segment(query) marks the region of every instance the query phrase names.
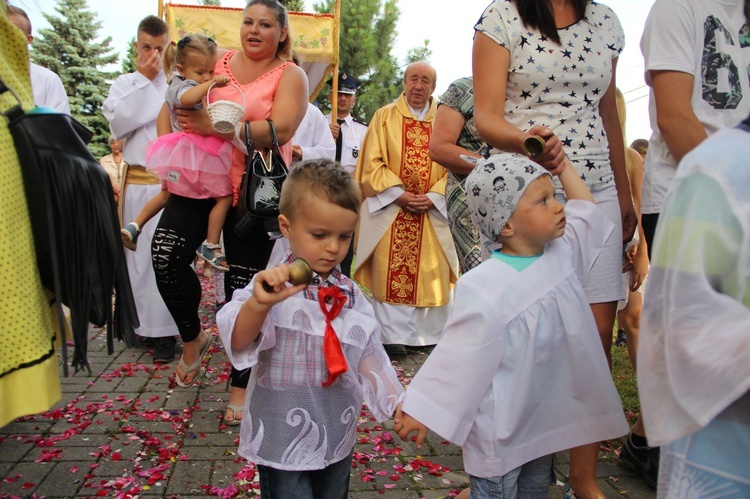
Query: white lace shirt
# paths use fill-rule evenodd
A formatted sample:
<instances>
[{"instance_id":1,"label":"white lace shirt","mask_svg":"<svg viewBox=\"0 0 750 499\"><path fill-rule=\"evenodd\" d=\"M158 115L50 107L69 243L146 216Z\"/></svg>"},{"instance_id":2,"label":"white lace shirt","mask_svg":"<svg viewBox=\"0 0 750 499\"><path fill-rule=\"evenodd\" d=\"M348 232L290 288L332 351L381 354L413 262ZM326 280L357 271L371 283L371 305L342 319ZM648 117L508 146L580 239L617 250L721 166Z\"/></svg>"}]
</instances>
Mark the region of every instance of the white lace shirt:
<instances>
[{"instance_id":1,"label":"white lace shirt","mask_svg":"<svg viewBox=\"0 0 750 499\"><path fill-rule=\"evenodd\" d=\"M219 331L230 361L239 369L252 368L241 431L239 454L252 462L283 470L312 470L321 469L348 457L354 446L356 426L364 399L373 416L380 421L390 418L403 393L403 388L380 342L380 327L369 304L356 284L336 270L324 281L315 275L315 282L305 290L275 305L269 312L257 340L246 351L231 350L231 338L237 316L243 303L251 296L254 282L235 292L233 298L217 315ZM337 285L347 298L344 308L332 324L340 340L349 369L328 387L322 386L328 375L322 348L326 323L318 301L319 289Z\"/></svg>"}]
</instances>

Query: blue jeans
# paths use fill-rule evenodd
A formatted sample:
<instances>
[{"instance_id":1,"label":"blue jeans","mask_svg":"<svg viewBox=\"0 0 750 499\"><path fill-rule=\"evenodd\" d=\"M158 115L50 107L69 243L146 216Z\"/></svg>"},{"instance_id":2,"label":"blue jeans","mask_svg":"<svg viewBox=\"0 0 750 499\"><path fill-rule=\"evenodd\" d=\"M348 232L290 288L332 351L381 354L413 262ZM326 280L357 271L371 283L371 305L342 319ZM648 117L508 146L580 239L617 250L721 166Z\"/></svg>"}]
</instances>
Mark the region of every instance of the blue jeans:
<instances>
[{"instance_id":1,"label":"blue jeans","mask_svg":"<svg viewBox=\"0 0 750 499\"><path fill-rule=\"evenodd\" d=\"M352 461L351 452L348 457L321 470L301 471L292 471L280 470L261 465L257 465L259 476L261 495L264 499L346 499L348 495L349 484Z\"/></svg>"},{"instance_id":2,"label":"blue jeans","mask_svg":"<svg viewBox=\"0 0 750 499\"><path fill-rule=\"evenodd\" d=\"M470 475L470 499L547 499L550 480L550 470L553 464L554 453L531 461L499 477L483 478Z\"/></svg>"}]
</instances>

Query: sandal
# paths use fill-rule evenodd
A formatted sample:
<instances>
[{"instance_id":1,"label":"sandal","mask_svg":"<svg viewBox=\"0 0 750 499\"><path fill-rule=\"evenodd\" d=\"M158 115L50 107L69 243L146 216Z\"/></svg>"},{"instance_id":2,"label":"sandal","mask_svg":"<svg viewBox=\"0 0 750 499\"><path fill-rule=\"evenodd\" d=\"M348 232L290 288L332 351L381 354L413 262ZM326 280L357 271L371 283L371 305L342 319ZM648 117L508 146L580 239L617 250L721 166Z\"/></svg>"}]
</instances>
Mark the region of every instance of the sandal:
<instances>
[{"instance_id":1,"label":"sandal","mask_svg":"<svg viewBox=\"0 0 750 499\"><path fill-rule=\"evenodd\" d=\"M213 341L211 334L207 332L208 336L208 340L201 350L197 359L189 365L185 363L182 354L180 357L177 369L182 369L185 374L185 379L189 379L191 374L198 371L194 378L189 382L184 381L175 370L175 381L179 386L184 388L192 386L199 381L204 371L202 364L202 359L207 353Z\"/></svg>"},{"instance_id":2,"label":"sandal","mask_svg":"<svg viewBox=\"0 0 750 499\"><path fill-rule=\"evenodd\" d=\"M224 414L224 424L229 426L233 426L240 425L242 421L242 418L237 418L238 415L242 415L244 410L244 406L230 403L227 403L226 408ZM231 411L231 419L228 417Z\"/></svg>"},{"instance_id":3,"label":"sandal","mask_svg":"<svg viewBox=\"0 0 750 499\"><path fill-rule=\"evenodd\" d=\"M578 497L575 493L571 488L569 483L566 483L564 492L563 497L563 499L578 499Z\"/></svg>"},{"instance_id":4,"label":"sandal","mask_svg":"<svg viewBox=\"0 0 750 499\"><path fill-rule=\"evenodd\" d=\"M228 271L229 267L226 259L221 252L222 245L218 244L215 244L204 241L196 251L196 254L202 258L215 269L221 271Z\"/></svg>"}]
</instances>

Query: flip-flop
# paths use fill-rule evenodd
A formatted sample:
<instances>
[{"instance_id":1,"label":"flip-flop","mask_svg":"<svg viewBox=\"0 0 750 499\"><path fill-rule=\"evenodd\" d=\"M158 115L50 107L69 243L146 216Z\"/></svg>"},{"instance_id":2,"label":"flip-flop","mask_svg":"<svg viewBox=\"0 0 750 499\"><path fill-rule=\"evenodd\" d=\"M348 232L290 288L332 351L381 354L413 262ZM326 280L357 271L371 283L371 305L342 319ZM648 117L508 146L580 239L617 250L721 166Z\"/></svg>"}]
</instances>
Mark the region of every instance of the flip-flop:
<instances>
[{"instance_id":1,"label":"flip-flop","mask_svg":"<svg viewBox=\"0 0 750 499\"><path fill-rule=\"evenodd\" d=\"M201 377L204 371L202 364L202 359L207 353L213 341L213 338L211 334L207 332L208 336L208 340L202 349L197 359L189 365L185 363L182 354L180 357L177 369L182 369L187 380L194 371L199 371L190 383L186 382L181 379L176 370L175 373L175 381L178 386L186 388L194 385Z\"/></svg>"},{"instance_id":2,"label":"flip-flop","mask_svg":"<svg viewBox=\"0 0 750 499\"><path fill-rule=\"evenodd\" d=\"M233 426L240 425L243 419L237 419L237 414L243 414L244 410L244 406L230 403L227 403L225 410L224 417L224 424L229 426ZM230 420L227 419L227 411L232 411L232 419Z\"/></svg>"}]
</instances>

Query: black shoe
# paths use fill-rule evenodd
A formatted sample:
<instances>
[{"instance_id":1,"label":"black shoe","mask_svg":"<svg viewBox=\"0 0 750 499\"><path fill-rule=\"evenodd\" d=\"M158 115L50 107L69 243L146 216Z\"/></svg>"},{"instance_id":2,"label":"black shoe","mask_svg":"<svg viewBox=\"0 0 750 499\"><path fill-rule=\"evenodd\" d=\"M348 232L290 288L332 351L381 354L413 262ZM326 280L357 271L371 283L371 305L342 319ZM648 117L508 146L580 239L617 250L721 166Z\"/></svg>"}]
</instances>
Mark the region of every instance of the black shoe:
<instances>
[{"instance_id":1,"label":"black shoe","mask_svg":"<svg viewBox=\"0 0 750 499\"><path fill-rule=\"evenodd\" d=\"M158 344L160 338L154 338L141 336L137 336L138 347L148 350L155 348Z\"/></svg>"},{"instance_id":2,"label":"black shoe","mask_svg":"<svg viewBox=\"0 0 750 499\"><path fill-rule=\"evenodd\" d=\"M395 357L403 357L407 356L407 352L405 346L400 344L383 344L384 348L388 356L392 359Z\"/></svg>"},{"instance_id":3,"label":"black shoe","mask_svg":"<svg viewBox=\"0 0 750 499\"><path fill-rule=\"evenodd\" d=\"M658 479L659 460L660 452L658 447L636 446L632 441L632 432L626 440L621 449L620 454L620 463L640 476L648 486L655 490L657 485Z\"/></svg>"},{"instance_id":4,"label":"black shoe","mask_svg":"<svg viewBox=\"0 0 750 499\"><path fill-rule=\"evenodd\" d=\"M624 330L620 329L618 329L616 339L614 343L615 346L625 347L627 344L626 334Z\"/></svg>"},{"instance_id":5,"label":"black shoe","mask_svg":"<svg viewBox=\"0 0 750 499\"><path fill-rule=\"evenodd\" d=\"M176 346L177 340L173 337L164 337L158 339L158 342L154 348L153 359L155 362L168 363L175 359L176 355Z\"/></svg>"}]
</instances>

